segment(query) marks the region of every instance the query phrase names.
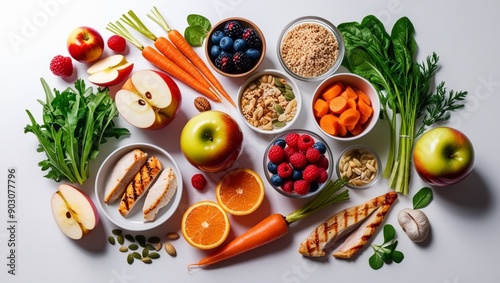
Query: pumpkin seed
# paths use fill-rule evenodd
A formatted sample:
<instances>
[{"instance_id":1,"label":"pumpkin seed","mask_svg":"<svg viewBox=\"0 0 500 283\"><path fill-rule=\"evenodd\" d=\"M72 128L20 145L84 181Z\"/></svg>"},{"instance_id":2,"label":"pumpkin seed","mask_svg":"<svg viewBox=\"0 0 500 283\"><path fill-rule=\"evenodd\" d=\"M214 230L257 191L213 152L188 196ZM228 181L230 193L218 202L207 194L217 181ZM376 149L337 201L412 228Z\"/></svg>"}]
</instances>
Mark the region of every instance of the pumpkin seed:
<instances>
[{"instance_id":1,"label":"pumpkin seed","mask_svg":"<svg viewBox=\"0 0 500 283\"><path fill-rule=\"evenodd\" d=\"M146 248L145 247L142 251L142 255L143 257L147 257L149 253L149 250Z\"/></svg>"},{"instance_id":2,"label":"pumpkin seed","mask_svg":"<svg viewBox=\"0 0 500 283\"><path fill-rule=\"evenodd\" d=\"M117 242L121 245L125 244L124 243L124 236L121 234L117 236Z\"/></svg>"},{"instance_id":3,"label":"pumpkin seed","mask_svg":"<svg viewBox=\"0 0 500 283\"><path fill-rule=\"evenodd\" d=\"M155 250L156 249L154 245L153 247L153 245L148 243L149 244L146 244L145 248L149 250Z\"/></svg>"},{"instance_id":4,"label":"pumpkin seed","mask_svg":"<svg viewBox=\"0 0 500 283\"><path fill-rule=\"evenodd\" d=\"M129 234L127 234L123 237L126 237L124 238L131 242L135 242L135 238L131 235Z\"/></svg>"},{"instance_id":5,"label":"pumpkin seed","mask_svg":"<svg viewBox=\"0 0 500 283\"><path fill-rule=\"evenodd\" d=\"M146 240L145 236L141 235L137 235L136 234L135 239L139 244L141 247L145 247L146 243Z\"/></svg>"},{"instance_id":6,"label":"pumpkin seed","mask_svg":"<svg viewBox=\"0 0 500 283\"><path fill-rule=\"evenodd\" d=\"M117 235L121 235L122 234L122 230L118 229L114 229L113 231L112 229L112 234Z\"/></svg>"},{"instance_id":7,"label":"pumpkin seed","mask_svg":"<svg viewBox=\"0 0 500 283\"><path fill-rule=\"evenodd\" d=\"M141 254L137 252L133 252L132 254L134 258L139 259L143 258L142 257L142 255Z\"/></svg>"},{"instance_id":8,"label":"pumpkin seed","mask_svg":"<svg viewBox=\"0 0 500 283\"><path fill-rule=\"evenodd\" d=\"M282 106L278 104L275 104L275 111L279 114L283 114L284 112L284 110Z\"/></svg>"},{"instance_id":9,"label":"pumpkin seed","mask_svg":"<svg viewBox=\"0 0 500 283\"><path fill-rule=\"evenodd\" d=\"M156 236L153 236L149 237L147 241L150 243L155 244L160 242L160 238Z\"/></svg>"},{"instance_id":10,"label":"pumpkin seed","mask_svg":"<svg viewBox=\"0 0 500 283\"><path fill-rule=\"evenodd\" d=\"M289 101L294 99L295 97L295 96L294 92L290 89L286 89L283 95L284 95L285 99Z\"/></svg>"},{"instance_id":11,"label":"pumpkin seed","mask_svg":"<svg viewBox=\"0 0 500 283\"><path fill-rule=\"evenodd\" d=\"M108 242L112 245L115 245L115 238L113 236L109 236L108 238Z\"/></svg>"},{"instance_id":12,"label":"pumpkin seed","mask_svg":"<svg viewBox=\"0 0 500 283\"><path fill-rule=\"evenodd\" d=\"M142 262L148 264L152 263L152 259L148 257L143 257L141 260Z\"/></svg>"},{"instance_id":13,"label":"pumpkin seed","mask_svg":"<svg viewBox=\"0 0 500 283\"><path fill-rule=\"evenodd\" d=\"M128 248L131 250L135 250L134 251L138 249L138 245L136 244L129 244Z\"/></svg>"},{"instance_id":14,"label":"pumpkin seed","mask_svg":"<svg viewBox=\"0 0 500 283\"><path fill-rule=\"evenodd\" d=\"M129 253L127 257L127 262L130 266L134 261L134 257L132 253Z\"/></svg>"},{"instance_id":15,"label":"pumpkin seed","mask_svg":"<svg viewBox=\"0 0 500 283\"><path fill-rule=\"evenodd\" d=\"M128 252L128 248L125 246L121 246L119 249L120 252L125 252L123 253Z\"/></svg>"},{"instance_id":16,"label":"pumpkin seed","mask_svg":"<svg viewBox=\"0 0 500 283\"><path fill-rule=\"evenodd\" d=\"M152 252L148 254L148 257L152 259L156 259L160 258L160 254L155 252Z\"/></svg>"},{"instance_id":17,"label":"pumpkin seed","mask_svg":"<svg viewBox=\"0 0 500 283\"><path fill-rule=\"evenodd\" d=\"M273 126L277 128L280 128L285 126L286 124L286 122L282 121L275 120L274 122L273 120Z\"/></svg>"},{"instance_id":18,"label":"pumpkin seed","mask_svg":"<svg viewBox=\"0 0 500 283\"><path fill-rule=\"evenodd\" d=\"M279 78L275 78L274 81L275 86L277 86L279 88L285 87L285 83L284 85L283 83Z\"/></svg>"},{"instance_id":19,"label":"pumpkin seed","mask_svg":"<svg viewBox=\"0 0 500 283\"><path fill-rule=\"evenodd\" d=\"M170 232L166 234L166 235L167 240L176 240L180 238L180 235L178 233L174 232Z\"/></svg>"}]
</instances>

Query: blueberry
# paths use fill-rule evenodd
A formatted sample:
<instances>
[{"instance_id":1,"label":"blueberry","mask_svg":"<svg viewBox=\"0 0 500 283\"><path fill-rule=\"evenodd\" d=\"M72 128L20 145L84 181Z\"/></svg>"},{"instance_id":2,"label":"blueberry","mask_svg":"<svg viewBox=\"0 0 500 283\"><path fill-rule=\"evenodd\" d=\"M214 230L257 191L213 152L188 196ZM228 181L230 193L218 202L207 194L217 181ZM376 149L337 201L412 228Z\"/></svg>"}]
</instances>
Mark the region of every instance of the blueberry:
<instances>
[{"instance_id":1,"label":"blueberry","mask_svg":"<svg viewBox=\"0 0 500 283\"><path fill-rule=\"evenodd\" d=\"M211 48L210 52L211 56L215 58L220 55L222 51L219 45L213 45Z\"/></svg>"},{"instance_id":2,"label":"blueberry","mask_svg":"<svg viewBox=\"0 0 500 283\"><path fill-rule=\"evenodd\" d=\"M285 148L286 144L286 141L283 139L278 139L272 144L277 145L281 146L279 147Z\"/></svg>"},{"instance_id":3,"label":"blueberry","mask_svg":"<svg viewBox=\"0 0 500 283\"><path fill-rule=\"evenodd\" d=\"M310 185L310 192L316 192L314 191L318 190L319 186L320 185L316 182L311 182Z\"/></svg>"},{"instance_id":4,"label":"blueberry","mask_svg":"<svg viewBox=\"0 0 500 283\"><path fill-rule=\"evenodd\" d=\"M267 168L270 173L275 174L277 173L277 170L278 164L272 163L273 162L268 162L267 167Z\"/></svg>"},{"instance_id":5,"label":"blueberry","mask_svg":"<svg viewBox=\"0 0 500 283\"><path fill-rule=\"evenodd\" d=\"M248 48L246 51L246 53L253 61L257 61L260 57L260 51L256 49L252 48Z\"/></svg>"},{"instance_id":6,"label":"blueberry","mask_svg":"<svg viewBox=\"0 0 500 283\"><path fill-rule=\"evenodd\" d=\"M326 145L324 143L320 142L315 142L317 143L314 143L313 147L317 149L321 154L325 154L326 152Z\"/></svg>"},{"instance_id":7,"label":"blueberry","mask_svg":"<svg viewBox=\"0 0 500 283\"><path fill-rule=\"evenodd\" d=\"M233 49L233 42L234 42L232 38L228 36L224 36L220 41L219 44L220 48L225 51L229 51Z\"/></svg>"},{"instance_id":8,"label":"blueberry","mask_svg":"<svg viewBox=\"0 0 500 283\"><path fill-rule=\"evenodd\" d=\"M245 40L244 40L240 38L234 40L233 47L234 51L245 51L247 48Z\"/></svg>"},{"instance_id":9,"label":"blueberry","mask_svg":"<svg viewBox=\"0 0 500 283\"><path fill-rule=\"evenodd\" d=\"M300 170L294 169L292 173L292 179L295 180L301 180L302 178L302 171Z\"/></svg>"},{"instance_id":10,"label":"blueberry","mask_svg":"<svg viewBox=\"0 0 500 283\"><path fill-rule=\"evenodd\" d=\"M222 31L214 31L212 34L211 39L212 43L218 45L220 41L224 36L224 32Z\"/></svg>"},{"instance_id":11,"label":"blueberry","mask_svg":"<svg viewBox=\"0 0 500 283\"><path fill-rule=\"evenodd\" d=\"M276 187L280 187L283 184L284 180L277 174L275 174L271 176L270 181L272 185Z\"/></svg>"}]
</instances>

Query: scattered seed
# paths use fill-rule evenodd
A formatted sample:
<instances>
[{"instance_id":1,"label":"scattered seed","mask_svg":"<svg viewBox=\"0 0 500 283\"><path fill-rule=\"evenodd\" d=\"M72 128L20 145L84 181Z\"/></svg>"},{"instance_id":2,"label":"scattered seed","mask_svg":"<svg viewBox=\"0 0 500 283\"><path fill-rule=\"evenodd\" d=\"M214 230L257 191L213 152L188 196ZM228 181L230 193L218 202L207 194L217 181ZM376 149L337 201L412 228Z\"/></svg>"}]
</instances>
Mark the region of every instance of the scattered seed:
<instances>
[{"instance_id":1,"label":"scattered seed","mask_svg":"<svg viewBox=\"0 0 500 283\"><path fill-rule=\"evenodd\" d=\"M126 237L124 238L131 242L135 242L135 238L131 235L129 234L127 234L123 237Z\"/></svg>"},{"instance_id":2,"label":"scattered seed","mask_svg":"<svg viewBox=\"0 0 500 283\"><path fill-rule=\"evenodd\" d=\"M154 245L147 243L149 244L146 244L145 248L149 250L155 250L156 249Z\"/></svg>"},{"instance_id":3,"label":"scattered seed","mask_svg":"<svg viewBox=\"0 0 500 283\"><path fill-rule=\"evenodd\" d=\"M160 254L155 252L152 252L148 254L148 257L152 259L156 259L160 258Z\"/></svg>"},{"instance_id":4,"label":"scattered seed","mask_svg":"<svg viewBox=\"0 0 500 283\"><path fill-rule=\"evenodd\" d=\"M125 246L121 246L119 249L119 251L125 253L126 251L127 253L129 249L127 249L129 248Z\"/></svg>"},{"instance_id":5,"label":"scattered seed","mask_svg":"<svg viewBox=\"0 0 500 283\"><path fill-rule=\"evenodd\" d=\"M143 257L147 257L149 253L149 250L146 248L145 247L142 251L142 255Z\"/></svg>"},{"instance_id":6,"label":"scattered seed","mask_svg":"<svg viewBox=\"0 0 500 283\"><path fill-rule=\"evenodd\" d=\"M153 236L149 237L147 241L150 243L155 244L160 242L160 238L156 236Z\"/></svg>"},{"instance_id":7,"label":"scattered seed","mask_svg":"<svg viewBox=\"0 0 500 283\"><path fill-rule=\"evenodd\" d=\"M141 247L145 247L146 243L146 240L145 236L141 235L137 235L136 234L135 239L139 244Z\"/></svg>"},{"instance_id":8,"label":"scattered seed","mask_svg":"<svg viewBox=\"0 0 500 283\"><path fill-rule=\"evenodd\" d=\"M177 254L175 247L169 242L166 242L164 245L165 250L170 256L175 257Z\"/></svg>"},{"instance_id":9,"label":"scattered seed","mask_svg":"<svg viewBox=\"0 0 500 283\"><path fill-rule=\"evenodd\" d=\"M153 246L155 246L155 250L158 251L162 248L162 244L161 243L157 243Z\"/></svg>"},{"instance_id":10,"label":"scattered seed","mask_svg":"<svg viewBox=\"0 0 500 283\"><path fill-rule=\"evenodd\" d=\"M141 260L143 263L150 264L152 263L152 259L149 257L143 257Z\"/></svg>"},{"instance_id":11,"label":"scattered seed","mask_svg":"<svg viewBox=\"0 0 500 283\"><path fill-rule=\"evenodd\" d=\"M117 242L121 245L125 244L124 243L124 237L121 233L120 235L117 235Z\"/></svg>"},{"instance_id":12,"label":"scattered seed","mask_svg":"<svg viewBox=\"0 0 500 283\"><path fill-rule=\"evenodd\" d=\"M122 230L118 229L114 229L113 231L112 229L112 234L117 235L121 235L122 234Z\"/></svg>"},{"instance_id":13,"label":"scattered seed","mask_svg":"<svg viewBox=\"0 0 500 283\"><path fill-rule=\"evenodd\" d=\"M112 245L115 245L115 238L113 236L109 236L108 238L108 242Z\"/></svg>"},{"instance_id":14,"label":"scattered seed","mask_svg":"<svg viewBox=\"0 0 500 283\"><path fill-rule=\"evenodd\" d=\"M130 266L134 261L134 257L132 253L129 253L127 257L127 262Z\"/></svg>"},{"instance_id":15,"label":"scattered seed","mask_svg":"<svg viewBox=\"0 0 500 283\"><path fill-rule=\"evenodd\" d=\"M134 243L130 244L129 245L128 247L129 249L134 251L138 249L138 245L136 244L132 244Z\"/></svg>"},{"instance_id":16,"label":"scattered seed","mask_svg":"<svg viewBox=\"0 0 500 283\"><path fill-rule=\"evenodd\" d=\"M168 240L175 240L179 239L180 235L178 233L174 232L170 232L166 234L167 241Z\"/></svg>"},{"instance_id":17,"label":"scattered seed","mask_svg":"<svg viewBox=\"0 0 500 283\"><path fill-rule=\"evenodd\" d=\"M137 252L133 252L132 254L134 258L139 259L143 258L142 257L142 255L141 254Z\"/></svg>"}]
</instances>

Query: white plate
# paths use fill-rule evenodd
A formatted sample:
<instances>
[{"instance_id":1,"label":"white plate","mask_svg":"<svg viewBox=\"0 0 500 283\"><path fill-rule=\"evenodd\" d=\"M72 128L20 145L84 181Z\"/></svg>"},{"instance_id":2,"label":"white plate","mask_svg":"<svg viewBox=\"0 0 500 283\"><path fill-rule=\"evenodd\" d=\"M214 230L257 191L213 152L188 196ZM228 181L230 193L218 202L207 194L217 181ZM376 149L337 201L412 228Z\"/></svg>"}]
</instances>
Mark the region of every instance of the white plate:
<instances>
[{"instance_id":1,"label":"white plate","mask_svg":"<svg viewBox=\"0 0 500 283\"><path fill-rule=\"evenodd\" d=\"M121 147L112 152L104 161L100 167L97 174L95 184L95 188L98 204L102 212L114 224L124 229L131 231L142 231L154 228L160 225L170 218L176 210L180 202L183 187L182 178L178 166L172 157L168 152L157 146L150 144L140 143L136 143ZM155 220L148 222L144 220L142 209L145 198L145 196L142 197L129 214L125 217L120 214L118 210L120 201L118 200L110 204L104 203L104 194L105 186L114 166L123 155L134 149L139 149L145 151L150 156L155 155L162 163L164 168L171 167L176 175L178 186L176 191L170 202L164 207L159 210Z\"/></svg>"}]
</instances>

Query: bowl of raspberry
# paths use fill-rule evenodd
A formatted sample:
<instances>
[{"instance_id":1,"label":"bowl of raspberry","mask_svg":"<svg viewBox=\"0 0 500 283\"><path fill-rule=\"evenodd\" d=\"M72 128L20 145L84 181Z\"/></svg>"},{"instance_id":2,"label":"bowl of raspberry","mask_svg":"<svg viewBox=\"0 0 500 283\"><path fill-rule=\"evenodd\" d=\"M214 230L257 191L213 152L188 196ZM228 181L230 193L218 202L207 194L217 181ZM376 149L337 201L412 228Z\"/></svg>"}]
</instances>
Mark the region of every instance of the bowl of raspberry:
<instances>
[{"instance_id":1,"label":"bowl of raspberry","mask_svg":"<svg viewBox=\"0 0 500 283\"><path fill-rule=\"evenodd\" d=\"M275 137L267 147L263 159L263 163L265 175L270 185L279 193L287 197L294 198L307 198L315 195L321 191L326 183L332 176L334 165L332 153L328 145L324 139L312 131L300 129L294 129L283 132Z\"/></svg>"},{"instance_id":2,"label":"bowl of raspberry","mask_svg":"<svg viewBox=\"0 0 500 283\"><path fill-rule=\"evenodd\" d=\"M266 43L264 35L258 26L248 19L237 17L230 17L222 20L213 26L207 35L207 39L204 47L206 56L210 65L215 71L224 76L236 78L245 76L255 71L260 65L265 57L266 47Z\"/></svg>"}]
</instances>

